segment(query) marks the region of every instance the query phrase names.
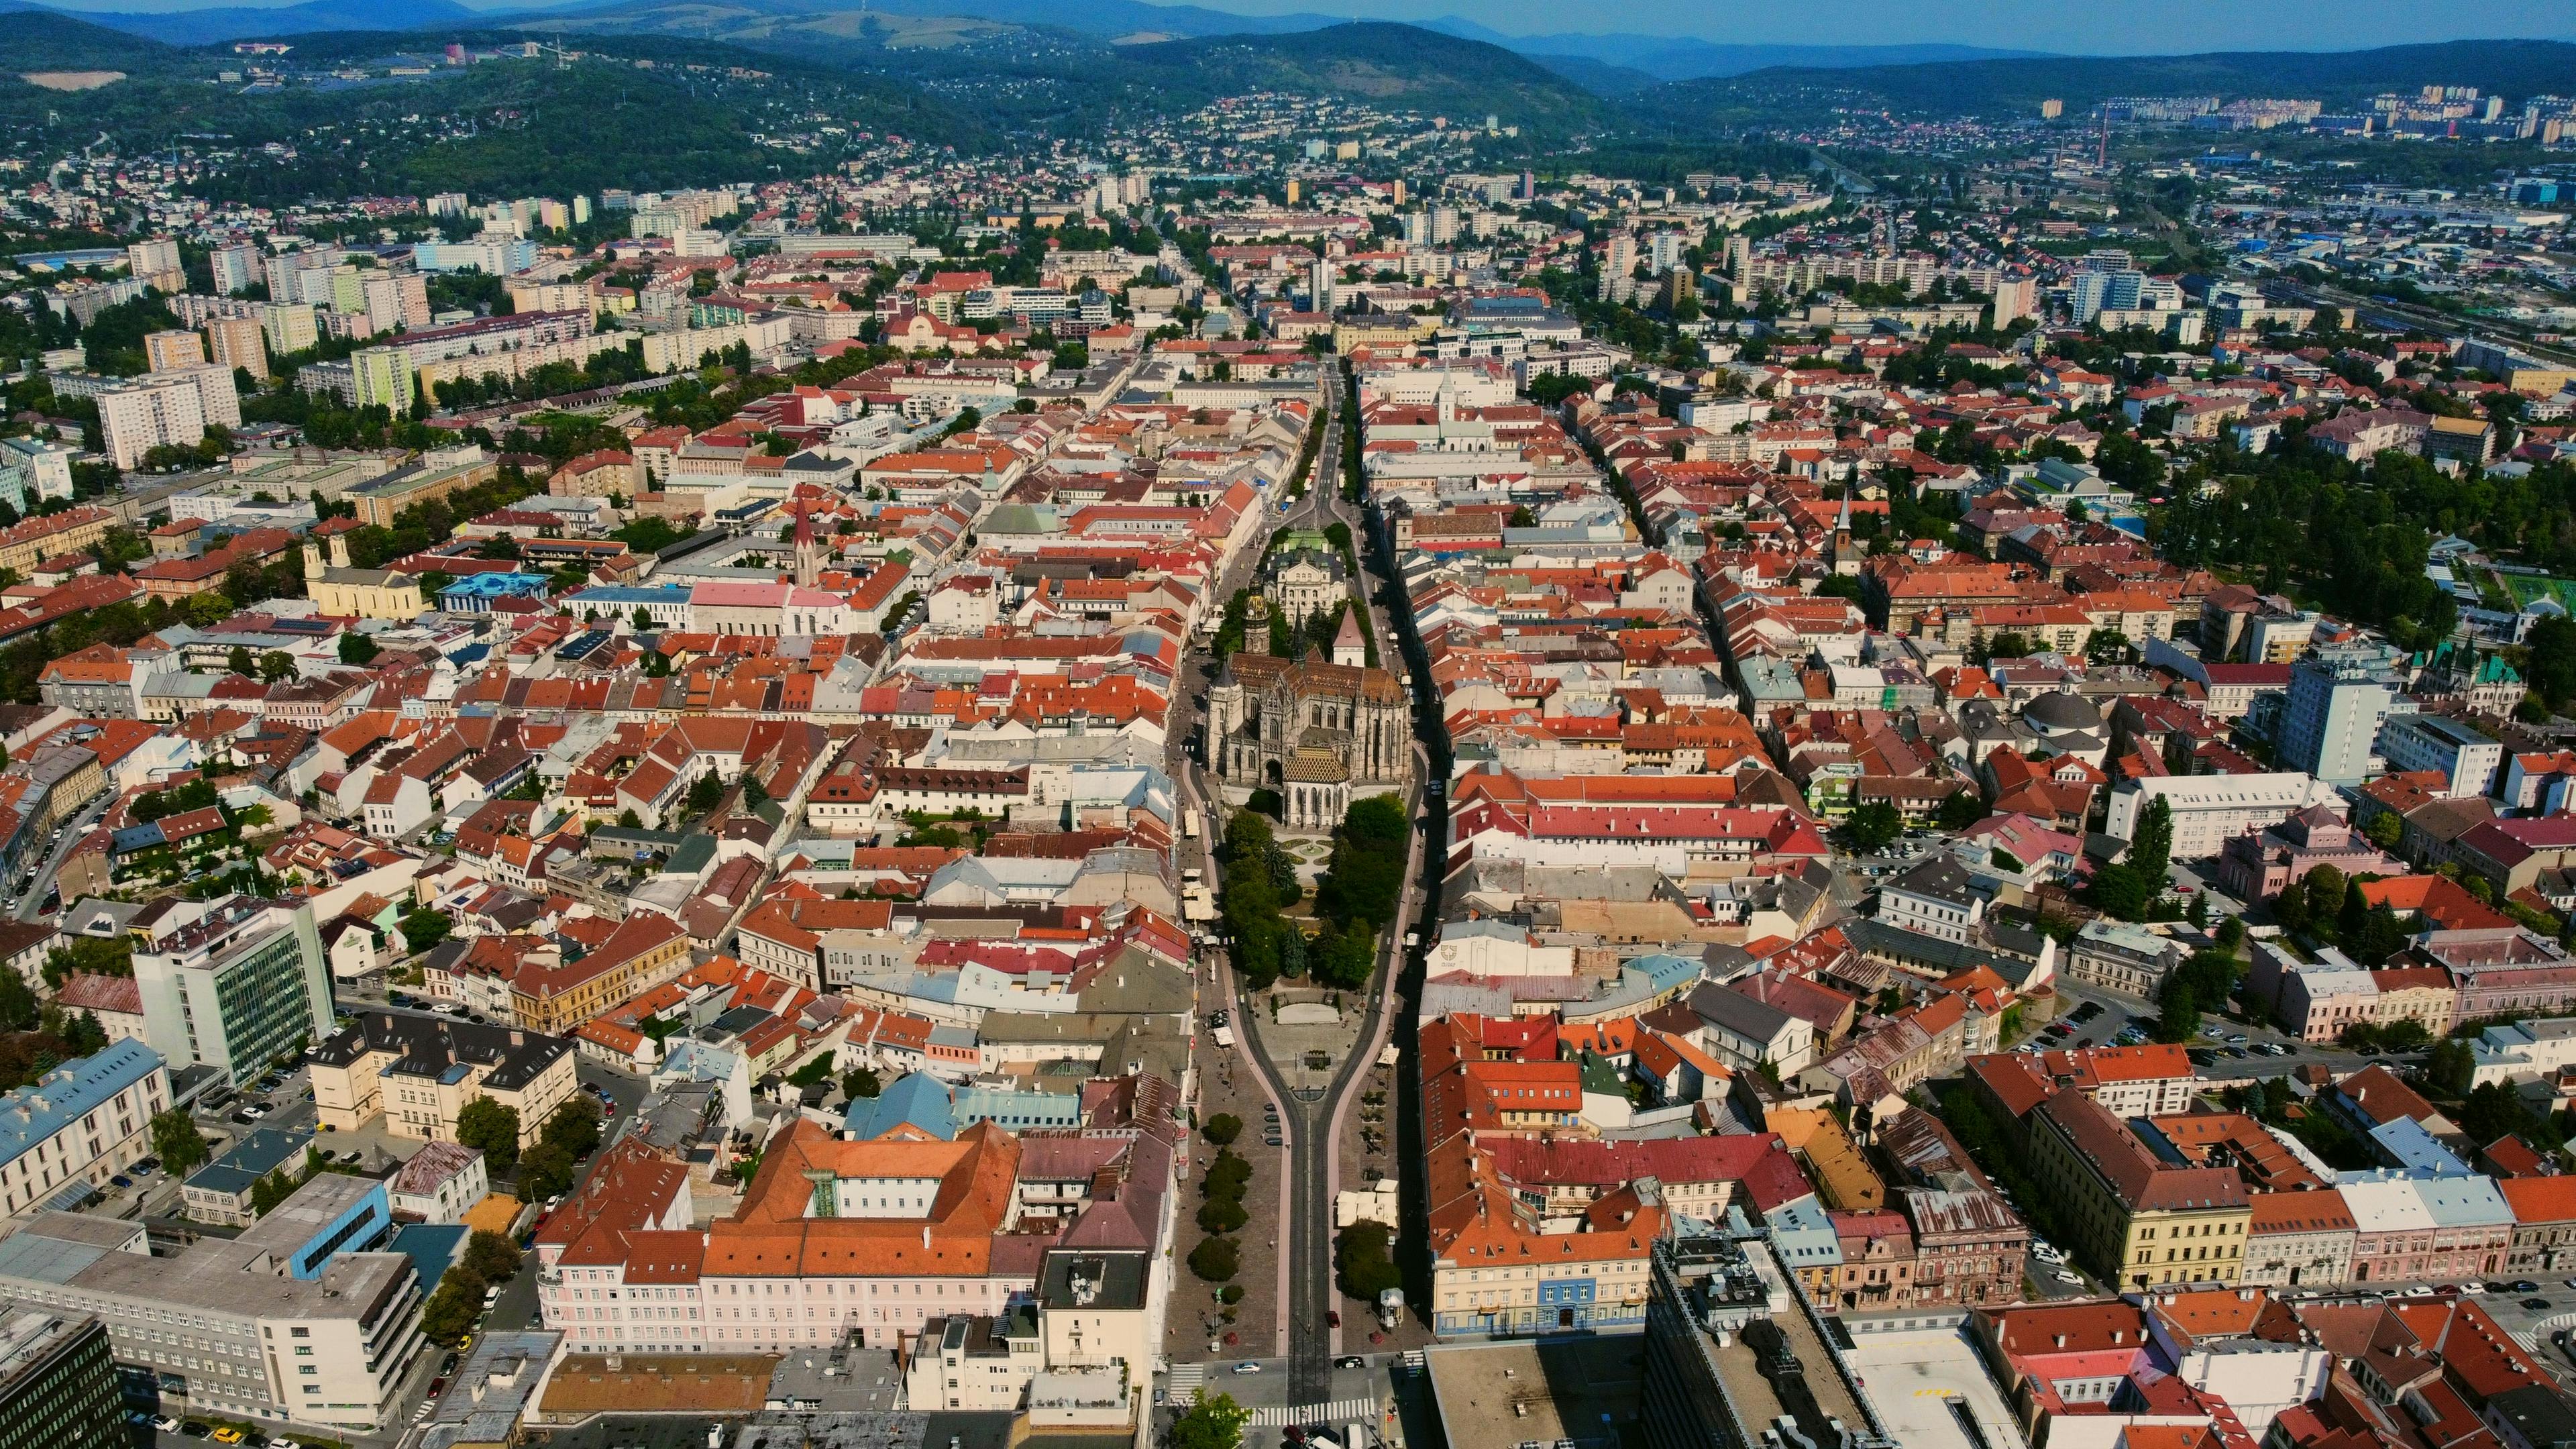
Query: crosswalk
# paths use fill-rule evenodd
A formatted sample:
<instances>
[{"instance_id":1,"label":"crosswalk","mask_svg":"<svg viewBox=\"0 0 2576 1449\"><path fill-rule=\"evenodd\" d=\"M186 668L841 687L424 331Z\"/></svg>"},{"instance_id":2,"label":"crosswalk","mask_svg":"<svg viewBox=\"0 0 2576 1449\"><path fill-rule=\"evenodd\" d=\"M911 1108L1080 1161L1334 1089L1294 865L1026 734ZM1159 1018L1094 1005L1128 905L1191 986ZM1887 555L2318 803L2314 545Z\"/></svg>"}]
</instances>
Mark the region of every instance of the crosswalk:
<instances>
[{"instance_id":1,"label":"crosswalk","mask_svg":"<svg viewBox=\"0 0 2576 1449\"><path fill-rule=\"evenodd\" d=\"M1380 1402L1372 1397L1363 1396L1337 1400L1321 1405L1295 1406L1262 1406L1254 1410L1251 1424L1256 1427L1282 1427L1293 1424L1344 1423L1355 1420L1374 1422L1380 1411Z\"/></svg>"},{"instance_id":2,"label":"crosswalk","mask_svg":"<svg viewBox=\"0 0 2576 1449\"><path fill-rule=\"evenodd\" d=\"M1206 1366L1201 1363L1172 1364L1166 1374L1167 1398L1172 1405L1184 1407L1193 1405L1205 1382Z\"/></svg>"}]
</instances>

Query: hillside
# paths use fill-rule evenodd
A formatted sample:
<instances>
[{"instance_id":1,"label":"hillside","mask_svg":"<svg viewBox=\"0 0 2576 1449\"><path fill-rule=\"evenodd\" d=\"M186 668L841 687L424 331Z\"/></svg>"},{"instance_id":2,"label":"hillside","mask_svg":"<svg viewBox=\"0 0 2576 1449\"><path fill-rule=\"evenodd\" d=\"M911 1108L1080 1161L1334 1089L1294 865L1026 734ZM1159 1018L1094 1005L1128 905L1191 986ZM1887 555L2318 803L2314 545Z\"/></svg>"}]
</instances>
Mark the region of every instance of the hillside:
<instances>
[{"instance_id":1,"label":"hillside","mask_svg":"<svg viewBox=\"0 0 2576 1449\"><path fill-rule=\"evenodd\" d=\"M1800 106L1831 92L1860 93L1903 111L1955 114L2026 112L2048 98L2060 98L2074 114L2105 98L2134 95L2284 96L2320 99L2330 108L2354 104L2377 92L2432 84L2469 85L2515 98L2564 89L2576 68L2576 44L2541 41L2472 41L2345 52L2241 52L2159 57L1992 59L1860 68L1776 68L1730 78L1684 82L1641 97L1642 103L1663 119Z\"/></svg>"},{"instance_id":2,"label":"hillside","mask_svg":"<svg viewBox=\"0 0 2576 1449\"><path fill-rule=\"evenodd\" d=\"M715 41L829 61L856 58L844 52L916 49L963 51L1002 49L1018 52L1038 43L1027 26L963 15L924 16L890 12L871 0L624 0L620 3L522 22L532 33L669 35Z\"/></svg>"},{"instance_id":3,"label":"hillside","mask_svg":"<svg viewBox=\"0 0 2576 1449\"><path fill-rule=\"evenodd\" d=\"M211 44L246 38L284 36L337 31L399 31L437 24L480 25L473 12L451 0L309 0L302 4L280 7L229 6L177 12L83 12L81 20L176 46Z\"/></svg>"},{"instance_id":4,"label":"hillside","mask_svg":"<svg viewBox=\"0 0 2576 1449\"><path fill-rule=\"evenodd\" d=\"M61 94L0 77L0 127L41 144L77 145L103 134L122 150L155 151L185 136L225 136L238 160L204 185L213 197L277 204L306 198L466 189L481 194L666 188L744 179L788 158L762 138L798 137L811 166L827 167L856 131L885 131L971 147L990 143L984 128L915 86L716 44L643 36L590 41L594 57L566 68L545 59L493 61L405 80L291 85L257 92L215 81L216 71L240 64L227 48L174 49L66 18L29 16L11 25L42 24L60 64L127 70L131 79L96 90ZM382 34L332 32L300 37L293 57L316 70L344 63L381 65L398 42ZM433 32L410 42L417 51L452 40L485 47L514 37L488 32ZM847 129L840 136L813 131L818 111Z\"/></svg>"},{"instance_id":5,"label":"hillside","mask_svg":"<svg viewBox=\"0 0 2576 1449\"><path fill-rule=\"evenodd\" d=\"M7 37L7 84L25 90L16 80L17 73L56 70L121 70L132 74L151 71L174 60L176 53L163 46L106 27L45 10L0 6Z\"/></svg>"},{"instance_id":6,"label":"hillside","mask_svg":"<svg viewBox=\"0 0 2576 1449\"><path fill-rule=\"evenodd\" d=\"M1268 36L1240 35L1127 47L1121 52L1128 89L1146 86L1171 95L1207 98L1258 89L1339 96L1475 122L1490 114L1539 136L1560 136L1605 126L1610 113L1599 99L1559 74L1498 46L1405 25L1357 21L1314 31Z\"/></svg>"}]
</instances>

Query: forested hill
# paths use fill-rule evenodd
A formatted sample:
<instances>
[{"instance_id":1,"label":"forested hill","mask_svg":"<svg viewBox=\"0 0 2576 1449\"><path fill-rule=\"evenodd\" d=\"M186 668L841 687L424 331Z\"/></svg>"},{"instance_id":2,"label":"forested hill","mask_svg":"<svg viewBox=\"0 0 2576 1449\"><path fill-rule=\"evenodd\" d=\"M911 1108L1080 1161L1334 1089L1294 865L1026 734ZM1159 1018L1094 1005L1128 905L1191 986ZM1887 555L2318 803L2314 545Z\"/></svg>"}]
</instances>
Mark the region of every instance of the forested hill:
<instances>
[{"instance_id":1,"label":"forested hill","mask_svg":"<svg viewBox=\"0 0 2576 1449\"><path fill-rule=\"evenodd\" d=\"M1487 115L1547 137L1597 129L1612 119L1602 101L1564 77L1499 46L1406 25L1360 22L1291 34L1222 36L1125 47L1120 52L1123 80L1191 99L1262 89L1339 96L1395 108L1447 115L1453 123L1481 125Z\"/></svg>"},{"instance_id":2,"label":"forested hill","mask_svg":"<svg viewBox=\"0 0 2576 1449\"><path fill-rule=\"evenodd\" d=\"M620 35L585 41L586 59L565 67L548 58L502 60L356 84L296 80L276 90L217 79L243 62L227 48L178 49L57 15L28 12L10 17L12 59L26 52L14 35L31 34L47 69L121 69L128 79L91 90L63 93L0 76L0 126L38 144L82 144L99 135L132 152L221 137L237 159L202 189L215 196L276 204L308 197L467 190L479 194L650 189L743 180L792 161L801 173L823 168L861 133L887 132L970 148L990 143L990 133L947 102L900 81L702 41ZM519 38L499 32L430 34L332 33L298 37L293 64L308 74L345 62L376 66L405 49L432 54L450 40L484 47Z\"/></svg>"}]
</instances>

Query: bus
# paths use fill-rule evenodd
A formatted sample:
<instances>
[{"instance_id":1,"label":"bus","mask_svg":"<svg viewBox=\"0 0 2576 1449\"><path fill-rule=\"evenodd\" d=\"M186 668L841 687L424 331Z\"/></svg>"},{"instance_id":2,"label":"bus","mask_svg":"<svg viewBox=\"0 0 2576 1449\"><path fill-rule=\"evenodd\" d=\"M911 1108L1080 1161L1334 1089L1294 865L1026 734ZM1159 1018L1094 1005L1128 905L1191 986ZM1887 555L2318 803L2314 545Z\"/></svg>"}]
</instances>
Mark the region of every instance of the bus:
<instances>
[{"instance_id":1,"label":"bus","mask_svg":"<svg viewBox=\"0 0 2576 1449\"><path fill-rule=\"evenodd\" d=\"M1184 812L1183 819L1185 841L1197 841L1200 836L1200 813L1195 809Z\"/></svg>"}]
</instances>

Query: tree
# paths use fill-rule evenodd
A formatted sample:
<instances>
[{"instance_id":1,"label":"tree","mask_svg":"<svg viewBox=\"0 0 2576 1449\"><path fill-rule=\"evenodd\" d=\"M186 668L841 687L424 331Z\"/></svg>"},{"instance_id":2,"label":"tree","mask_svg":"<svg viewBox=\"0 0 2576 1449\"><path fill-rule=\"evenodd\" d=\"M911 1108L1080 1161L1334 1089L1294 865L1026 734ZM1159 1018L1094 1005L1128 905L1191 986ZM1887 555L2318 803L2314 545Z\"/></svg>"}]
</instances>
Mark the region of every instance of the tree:
<instances>
[{"instance_id":1,"label":"tree","mask_svg":"<svg viewBox=\"0 0 2576 1449\"><path fill-rule=\"evenodd\" d=\"M1341 1232L1335 1244L1335 1263L1342 1291L1351 1298L1373 1303L1384 1289L1401 1287L1401 1274L1393 1262L1389 1248L1389 1229L1383 1224L1366 1220L1355 1222Z\"/></svg>"},{"instance_id":2,"label":"tree","mask_svg":"<svg viewBox=\"0 0 2576 1449\"><path fill-rule=\"evenodd\" d=\"M483 1228L472 1232L461 1264L489 1284L503 1282L515 1276L521 1266L522 1258L519 1247L505 1234Z\"/></svg>"},{"instance_id":3,"label":"tree","mask_svg":"<svg viewBox=\"0 0 2576 1449\"><path fill-rule=\"evenodd\" d=\"M0 1028L12 1031L28 1031L36 1028L40 1018L40 1008L31 988L17 970L0 969Z\"/></svg>"},{"instance_id":4,"label":"tree","mask_svg":"<svg viewBox=\"0 0 2576 1449\"><path fill-rule=\"evenodd\" d=\"M518 1111L487 1096L479 1096L459 1110L455 1138L461 1145L483 1151L488 1170L495 1174L505 1174L518 1162L521 1131Z\"/></svg>"},{"instance_id":5,"label":"tree","mask_svg":"<svg viewBox=\"0 0 2576 1449\"><path fill-rule=\"evenodd\" d=\"M1902 817L1892 803L1884 800L1874 800L1863 803L1852 812L1845 822L1845 831L1855 851L1873 851L1889 847L1901 836L1903 827Z\"/></svg>"},{"instance_id":6,"label":"tree","mask_svg":"<svg viewBox=\"0 0 2576 1449\"><path fill-rule=\"evenodd\" d=\"M2156 1042L2169 1044L2187 1042L2198 1033L2200 1021L2200 1006L2190 982L2178 971L2168 976L2160 994L2160 1012L2151 1035Z\"/></svg>"},{"instance_id":7,"label":"tree","mask_svg":"<svg viewBox=\"0 0 2576 1449\"><path fill-rule=\"evenodd\" d=\"M252 654L246 646L237 645L232 647L227 656L227 671L247 677L255 677L257 671Z\"/></svg>"},{"instance_id":8,"label":"tree","mask_svg":"<svg viewBox=\"0 0 2576 1449\"><path fill-rule=\"evenodd\" d=\"M573 1158L585 1157L598 1146L601 1135L602 1112L597 1102L585 1092L576 1092L561 1104L547 1121L541 1135L543 1141L560 1146Z\"/></svg>"},{"instance_id":9,"label":"tree","mask_svg":"<svg viewBox=\"0 0 2576 1449\"><path fill-rule=\"evenodd\" d=\"M159 1159L164 1170L174 1179L182 1177L211 1158L207 1140L199 1133L189 1112L183 1108L174 1108L157 1114L150 1119L149 1130L153 1154Z\"/></svg>"},{"instance_id":10,"label":"tree","mask_svg":"<svg viewBox=\"0 0 2576 1449\"><path fill-rule=\"evenodd\" d=\"M1986 817L1989 812L1982 798L1974 788L1963 788L1955 791L1944 800L1937 817L1937 824L1942 830L1955 833L1963 831Z\"/></svg>"},{"instance_id":11,"label":"tree","mask_svg":"<svg viewBox=\"0 0 2576 1449\"><path fill-rule=\"evenodd\" d=\"M2173 825L2171 804L2164 795L2158 794L2141 813L2131 838L2127 862L2145 881L2152 895L2161 895L2169 877Z\"/></svg>"},{"instance_id":12,"label":"tree","mask_svg":"<svg viewBox=\"0 0 2576 1449\"><path fill-rule=\"evenodd\" d=\"M398 919L398 926L406 943L414 953L425 952L443 941L452 930L453 920L443 913L423 907L415 907Z\"/></svg>"},{"instance_id":13,"label":"tree","mask_svg":"<svg viewBox=\"0 0 2576 1449\"><path fill-rule=\"evenodd\" d=\"M871 1068L862 1067L845 1074L842 1079L843 1096L850 1101L877 1097L881 1091L881 1083L877 1073Z\"/></svg>"},{"instance_id":14,"label":"tree","mask_svg":"<svg viewBox=\"0 0 2576 1449\"><path fill-rule=\"evenodd\" d=\"M2395 811L2383 811L2373 817L2364 828L2365 836L2379 849L2393 853L2403 841L2403 820Z\"/></svg>"},{"instance_id":15,"label":"tree","mask_svg":"<svg viewBox=\"0 0 2576 1449\"><path fill-rule=\"evenodd\" d=\"M266 683L279 683L296 678L298 671L296 662L292 655L281 651L268 651L259 657L259 677Z\"/></svg>"},{"instance_id":16,"label":"tree","mask_svg":"<svg viewBox=\"0 0 2576 1449\"><path fill-rule=\"evenodd\" d=\"M1202 1134L1209 1143L1222 1147L1228 1145L1238 1138L1243 1124L1240 1118L1232 1114L1218 1114L1207 1121L1202 1128Z\"/></svg>"},{"instance_id":17,"label":"tree","mask_svg":"<svg viewBox=\"0 0 2576 1449\"><path fill-rule=\"evenodd\" d=\"M2411 1052L2421 1050L2432 1042L2431 1031L2420 1021L2410 1017L2386 1024L2380 1031L2380 1043L2384 1049L2393 1052Z\"/></svg>"},{"instance_id":18,"label":"tree","mask_svg":"<svg viewBox=\"0 0 2576 1449\"><path fill-rule=\"evenodd\" d=\"M455 1348L471 1330L481 1311L481 1298L488 1285L462 1263L448 1269L441 1278L438 1287L422 1310L421 1329L424 1337L444 1348Z\"/></svg>"},{"instance_id":19,"label":"tree","mask_svg":"<svg viewBox=\"0 0 2576 1449\"><path fill-rule=\"evenodd\" d=\"M703 814L713 809L724 793L724 783L720 776L710 773L700 777L691 785L686 797L687 810L696 814Z\"/></svg>"},{"instance_id":20,"label":"tree","mask_svg":"<svg viewBox=\"0 0 2576 1449\"><path fill-rule=\"evenodd\" d=\"M1228 1282L1237 1275L1240 1266L1239 1249L1230 1237L1212 1236L1202 1240L1188 1256L1187 1263L1194 1274L1205 1282Z\"/></svg>"},{"instance_id":21,"label":"tree","mask_svg":"<svg viewBox=\"0 0 2576 1449\"><path fill-rule=\"evenodd\" d=\"M2098 868L2087 891L2088 899L2095 907L2116 919L2127 921L2143 921L2156 896L2146 877L2128 862L2117 862Z\"/></svg>"},{"instance_id":22,"label":"tree","mask_svg":"<svg viewBox=\"0 0 2576 1449\"><path fill-rule=\"evenodd\" d=\"M2436 1089L2451 1097L2464 1099L2469 1093L2475 1066L2473 1050L2466 1040L2459 1038L2447 1038L2434 1045L2426 1063L2427 1078Z\"/></svg>"},{"instance_id":23,"label":"tree","mask_svg":"<svg viewBox=\"0 0 2576 1449\"><path fill-rule=\"evenodd\" d=\"M560 1142L543 1141L527 1151L519 1161L517 1177L518 1194L522 1201L543 1201L568 1191L576 1181L577 1164L571 1152Z\"/></svg>"},{"instance_id":24,"label":"tree","mask_svg":"<svg viewBox=\"0 0 2576 1449\"><path fill-rule=\"evenodd\" d=\"M1167 1443L1170 1449L1240 1449L1244 1429L1252 1417L1251 1411L1240 1406L1229 1394L1202 1394L1192 1407L1174 1421L1168 1432Z\"/></svg>"},{"instance_id":25,"label":"tree","mask_svg":"<svg viewBox=\"0 0 2576 1449\"><path fill-rule=\"evenodd\" d=\"M1233 1200L1220 1199L1204 1202L1197 1213L1197 1224L1209 1234L1224 1234L1239 1231L1248 1220L1248 1214L1241 1203Z\"/></svg>"},{"instance_id":26,"label":"tree","mask_svg":"<svg viewBox=\"0 0 2576 1449\"><path fill-rule=\"evenodd\" d=\"M2308 915L2304 888L2298 882L2292 882L2271 900L2271 908L2275 923L2286 933L2294 935L2303 932L2308 924Z\"/></svg>"},{"instance_id":27,"label":"tree","mask_svg":"<svg viewBox=\"0 0 2576 1449\"><path fill-rule=\"evenodd\" d=\"M354 666L364 666L373 662L380 652L380 648L372 638L362 633L352 631L341 635L338 644L338 656L342 663Z\"/></svg>"}]
</instances>

